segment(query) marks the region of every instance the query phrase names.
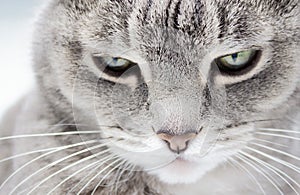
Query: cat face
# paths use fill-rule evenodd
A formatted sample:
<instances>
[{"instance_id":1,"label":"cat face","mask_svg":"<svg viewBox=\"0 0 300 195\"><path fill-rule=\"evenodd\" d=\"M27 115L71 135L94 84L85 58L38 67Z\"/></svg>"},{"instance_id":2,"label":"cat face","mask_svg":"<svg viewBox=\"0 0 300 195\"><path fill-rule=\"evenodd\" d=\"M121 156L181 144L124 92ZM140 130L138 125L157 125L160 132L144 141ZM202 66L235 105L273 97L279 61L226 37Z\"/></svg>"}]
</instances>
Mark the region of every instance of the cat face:
<instances>
[{"instance_id":1,"label":"cat face","mask_svg":"<svg viewBox=\"0 0 300 195\"><path fill-rule=\"evenodd\" d=\"M48 32L56 32L42 36L43 45L36 54L37 59L47 59L50 65L42 68L38 67L39 72L50 71L41 80L41 86L48 91L58 88L61 94L60 100L49 96L50 101L57 101L60 108L72 107L75 120L94 125L101 129L100 141L104 138L111 151L147 172L155 175L163 181L169 183L189 183L194 182L206 173L225 161L240 150L253 139L253 132L261 123L278 119L287 107L286 103L298 85L299 75L299 24L298 17L299 6L297 1L188 1L144 1L134 2L98 1L83 2L79 1L60 1L52 4L51 13L46 19L49 25L43 27ZM51 14L58 15L57 21L51 21Z\"/></svg>"}]
</instances>

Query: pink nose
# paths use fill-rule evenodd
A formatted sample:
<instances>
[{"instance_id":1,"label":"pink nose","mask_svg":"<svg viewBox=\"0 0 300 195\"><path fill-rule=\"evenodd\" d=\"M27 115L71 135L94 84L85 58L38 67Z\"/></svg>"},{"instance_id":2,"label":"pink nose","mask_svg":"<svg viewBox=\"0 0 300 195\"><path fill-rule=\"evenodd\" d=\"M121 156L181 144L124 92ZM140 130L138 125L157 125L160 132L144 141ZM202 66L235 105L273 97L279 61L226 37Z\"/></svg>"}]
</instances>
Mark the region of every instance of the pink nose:
<instances>
[{"instance_id":1,"label":"pink nose","mask_svg":"<svg viewBox=\"0 0 300 195\"><path fill-rule=\"evenodd\" d=\"M188 133L180 135L173 135L166 133L157 133L158 137L168 143L168 145L171 151L178 153L182 152L187 149L188 143L190 140L194 139L197 135L197 133Z\"/></svg>"}]
</instances>

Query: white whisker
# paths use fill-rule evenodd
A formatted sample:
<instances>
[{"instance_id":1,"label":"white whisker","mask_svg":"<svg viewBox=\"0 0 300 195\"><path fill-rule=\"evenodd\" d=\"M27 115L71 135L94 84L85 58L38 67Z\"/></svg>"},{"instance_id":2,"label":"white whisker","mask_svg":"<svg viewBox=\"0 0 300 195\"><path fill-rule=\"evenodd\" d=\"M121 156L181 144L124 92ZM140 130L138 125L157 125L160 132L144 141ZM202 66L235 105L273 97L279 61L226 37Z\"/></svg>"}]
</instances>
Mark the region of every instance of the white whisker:
<instances>
[{"instance_id":1,"label":"white whisker","mask_svg":"<svg viewBox=\"0 0 300 195\"><path fill-rule=\"evenodd\" d=\"M113 175L115 175L114 179L111 179L111 181L115 181L110 184L104 184L106 185L102 187L111 187L113 188L118 180L117 178L119 178L120 174L123 174L126 170L133 169L131 168L135 166L130 164L131 163L125 162L125 165L119 167L115 174ZM124 180L127 181L128 181L128 179ZM122 182L124 181L120 181L118 182ZM126 175L129 176L129 175L130 174ZM121 172L119 171L122 170ZM112 189L111 191L113 191Z\"/></svg>"},{"instance_id":2,"label":"white whisker","mask_svg":"<svg viewBox=\"0 0 300 195\"><path fill-rule=\"evenodd\" d=\"M252 155L245 152L243 152L241 151L240 153L256 161L264 166L281 178L281 179L287 183L294 192L296 192L297 195L299 195L299 194L295 188L282 176L279 174L277 173L280 173L290 180L299 187L300 187L300 185L292 178L290 176L279 169L271 165L271 164L257 158Z\"/></svg>"},{"instance_id":3,"label":"white whisker","mask_svg":"<svg viewBox=\"0 0 300 195\"><path fill-rule=\"evenodd\" d=\"M281 129L266 128L259 128L259 130L268 131L276 132L289 133L300 134L300 131L289 130Z\"/></svg>"},{"instance_id":4,"label":"white whisker","mask_svg":"<svg viewBox=\"0 0 300 195\"><path fill-rule=\"evenodd\" d=\"M88 144L90 144L98 142L97 140L90 140L92 141L87 141L74 144L66 146L59 147L59 148L53 151L48 152L39 156L28 162L19 168L15 171L1 184L0 189L1 190L8 181L12 178L24 168L38 160L43 158L47 156L55 153L61 151L71 148L80 146Z\"/></svg>"},{"instance_id":5,"label":"white whisker","mask_svg":"<svg viewBox=\"0 0 300 195\"><path fill-rule=\"evenodd\" d=\"M285 161L272 156L256 149L252 148L248 146L246 148L261 155L266 157L274 161L286 166L287 167L297 172L298 173L300 173L300 171L299 167L296 166L290 163Z\"/></svg>"},{"instance_id":6,"label":"white whisker","mask_svg":"<svg viewBox=\"0 0 300 195\"><path fill-rule=\"evenodd\" d=\"M74 191L75 188L76 190L76 186L77 187L85 180L89 177L90 177L92 173L93 173L100 168L103 164L102 165L101 161L97 161L99 162L97 163L101 162L100 163L101 164L94 164L93 162L93 164L95 167L84 177L74 186L66 193L68 194Z\"/></svg>"},{"instance_id":7,"label":"white whisker","mask_svg":"<svg viewBox=\"0 0 300 195\"><path fill-rule=\"evenodd\" d=\"M267 133L259 132L255 132L255 134L263 135L277 137L285 138L295 140L300 141L300 138L296 137L290 136L279 134Z\"/></svg>"},{"instance_id":8,"label":"white whisker","mask_svg":"<svg viewBox=\"0 0 300 195\"><path fill-rule=\"evenodd\" d=\"M31 190L28 194L32 193L34 191L40 186L47 181L53 177L68 169L93 158L95 158L100 155L102 155L108 152L109 151L108 149L103 151L102 151L96 154L94 154L90 156L86 157L67 166L52 174L43 180ZM74 174L74 173L60 183L47 194L49 194L56 190L56 189L69 179L76 175L77 174L82 171L91 166L87 166L82 169L79 169L81 170L75 172L76 174ZM99 163L99 161L95 161L97 162L92 163L92 165L98 163Z\"/></svg>"},{"instance_id":9,"label":"white whisker","mask_svg":"<svg viewBox=\"0 0 300 195\"><path fill-rule=\"evenodd\" d=\"M117 191L116 193L118 186L118 184L124 182L124 181L121 181L121 178L124 173L127 169L133 169L131 168L135 166L134 165L127 163L125 163L127 164L122 167L124 168L120 168L116 174L116 176L112 185L112 190L110 190L116 192L113 194L117 194ZM128 176L130 175L129 173ZM124 180L126 181L128 180ZM121 170L123 171L120 171Z\"/></svg>"},{"instance_id":10,"label":"white whisker","mask_svg":"<svg viewBox=\"0 0 300 195\"><path fill-rule=\"evenodd\" d=\"M250 144L255 145L269 150L285 155L296 160L300 160L300 157L298 157L289 153L276 149L275 149L271 147L256 143L252 143Z\"/></svg>"},{"instance_id":11,"label":"white whisker","mask_svg":"<svg viewBox=\"0 0 300 195\"><path fill-rule=\"evenodd\" d=\"M231 161L239 166L242 170L246 171L246 172L250 177L251 180L255 183L256 183L256 184L260 189L264 195L266 195L266 193L263 188L262 186L251 172L244 166L239 162L236 160L232 158L229 158L230 161L229 162Z\"/></svg>"},{"instance_id":12,"label":"white whisker","mask_svg":"<svg viewBox=\"0 0 300 195\"><path fill-rule=\"evenodd\" d=\"M105 144L100 144L102 145L98 145L91 147L85 149L72 154L67 156L63 158L53 162L42 168L33 173L24 179L24 180L14 187L14 189L8 194L10 195L14 193L17 189L18 188L26 182L31 178L41 172L53 166L57 165L57 164L66 160L70 158L78 155L89 151L95 149L105 146ZM97 142L96 140L95 142Z\"/></svg>"},{"instance_id":13,"label":"white whisker","mask_svg":"<svg viewBox=\"0 0 300 195\"><path fill-rule=\"evenodd\" d=\"M111 166L116 163L120 161L119 157L118 156L114 157L118 159L114 161L108 165L94 176L83 186L79 192L77 192L77 195L80 195L83 191L83 190L87 188L90 183L94 180L105 171ZM105 161L105 163L111 160L113 159L109 159Z\"/></svg>"},{"instance_id":14,"label":"white whisker","mask_svg":"<svg viewBox=\"0 0 300 195\"><path fill-rule=\"evenodd\" d=\"M71 118L67 117L63 119L54 125L58 125L63 123L69 120ZM55 126L53 125L48 125L51 126ZM52 131L52 128L51 129Z\"/></svg>"},{"instance_id":15,"label":"white whisker","mask_svg":"<svg viewBox=\"0 0 300 195\"><path fill-rule=\"evenodd\" d=\"M39 134L17 135L15 136L1 137L0 140L1 141L13 139L30 138L41 137L45 137L58 136L75 135L90 134L94 134L101 133L101 131L99 130L95 131L82 131L66 132L50 133Z\"/></svg>"},{"instance_id":16,"label":"white whisker","mask_svg":"<svg viewBox=\"0 0 300 195\"><path fill-rule=\"evenodd\" d=\"M123 160L123 161L115 166L113 166L115 167L111 169L108 173L103 176L103 177L98 183L92 192L91 195L94 195L96 191L103 181L117 168L126 162L126 160ZM117 162L119 161L114 161Z\"/></svg>"},{"instance_id":17,"label":"white whisker","mask_svg":"<svg viewBox=\"0 0 300 195\"><path fill-rule=\"evenodd\" d=\"M5 158L0 160L0 164L1 163L17 158L33 154L45 152L51 151L62 147L53 147L55 148L42 149L34 151L23 153L19 154L9 157Z\"/></svg>"},{"instance_id":18,"label":"white whisker","mask_svg":"<svg viewBox=\"0 0 300 195\"><path fill-rule=\"evenodd\" d=\"M257 168L256 166L259 166L255 163L251 162L251 161L240 154L238 154L235 156L250 166L263 176L272 184L281 195L285 195L284 194L282 191L275 182L271 179L269 174L264 172L264 171Z\"/></svg>"},{"instance_id":19,"label":"white whisker","mask_svg":"<svg viewBox=\"0 0 300 195\"><path fill-rule=\"evenodd\" d=\"M133 170L137 167L134 165L132 165L128 167L131 167L131 169L129 173L127 175L130 177L128 178L118 182L117 184L116 182L116 186L115 193L117 195L118 191L117 193L118 188L118 184L120 183L124 183L130 180L131 178L130 179L131 174L135 171Z\"/></svg>"},{"instance_id":20,"label":"white whisker","mask_svg":"<svg viewBox=\"0 0 300 195\"><path fill-rule=\"evenodd\" d=\"M285 118L292 122L296 124L299 124L297 123L299 122L294 119L290 117L287 117Z\"/></svg>"},{"instance_id":21,"label":"white whisker","mask_svg":"<svg viewBox=\"0 0 300 195\"><path fill-rule=\"evenodd\" d=\"M275 143L271 141L268 141L263 139L255 138L254 140L262 142L267 143L274 145L280 146L283 147L289 147L287 145L279 144L280 143Z\"/></svg>"}]
</instances>

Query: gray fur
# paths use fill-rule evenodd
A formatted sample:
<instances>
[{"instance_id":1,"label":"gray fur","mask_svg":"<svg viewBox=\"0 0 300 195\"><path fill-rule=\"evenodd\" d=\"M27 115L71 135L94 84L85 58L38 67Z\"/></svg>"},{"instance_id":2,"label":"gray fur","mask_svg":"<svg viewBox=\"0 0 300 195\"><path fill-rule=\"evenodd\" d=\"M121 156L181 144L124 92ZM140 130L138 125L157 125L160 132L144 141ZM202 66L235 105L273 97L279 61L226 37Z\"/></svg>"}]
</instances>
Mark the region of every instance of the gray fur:
<instances>
[{"instance_id":1,"label":"gray fur","mask_svg":"<svg viewBox=\"0 0 300 195\"><path fill-rule=\"evenodd\" d=\"M300 161L274 151L254 146L255 138L264 139L273 143L264 144L299 157L299 134L285 132L281 135L293 136L297 139L290 139L259 134L259 128L272 128L299 131L300 109L300 69L299 60L300 52L299 0L233 0L214 0L210 1L194 0L128 0L124 1L114 0L52 0L42 14L36 28L34 47L34 64L37 81L37 88L24 99L12 119L5 119L0 136L96 130L101 130L101 134L83 135L48 136L37 138L12 139L0 154L1 158L38 149L64 146L94 139L106 144L105 148L98 148L70 158L37 174L22 185L15 192L32 189L39 181L73 163L108 148L110 153L128 161L107 176L98 189L97 194L173 194L263 194L257 182L261 185L266 194L278 194L280 190L285 194L293 194L300 193L300 188L293 181L291 186L278 175L260 164L273 178L279 190L251 165L241 161L242 167L226 162L233 157L237 161L235 157L240 151L244 151L281 170L295 181L300 181L299 165ZM198 164L193 172L199 172L199 178L193 180L184 174L165 179L159 168L174 159L174 154L169 151L165 143L158 139L154 132L162 131L174 134L198 131L204 129L189 146L185 156ZM241 76L223 76L212 61L218 57L250 48L262 50L262 55L256 67L248 73ZM62 158L85 148L94 147L95 143L70 149L46 156L26 167L3 187L0 192L6 194L32 173ZM91 58L92 54L123 57L139 64L139 68L133 68L117 79L107 75L97 68ZM83 186L84 182L69 192L81 179L87 176L86 182L99 172L104 171L83 190L83 194L90 193L111 168L105 170L105 164L90 174L91 168L77 174L55 190L54 194L77 193ZM106 154L79 164L51 178L34 191L33 194L45 194L74 172L108 155ZM12 160L12 166L0 166L1 182L15 170L39 155L30 155ZM279 159L284 160L296 167L294 170L248 149L247 145L252 146ZM52 126L59 123L72 125ZM275 144L282 144L288 146L283 148ZM243 167L251 172L250 177ZM115 182L120 174L119 180L124 182ZM129 77L133 74L140 77ZM252 176L259 181L254 182Z\"/></svg>"}]
</instances>

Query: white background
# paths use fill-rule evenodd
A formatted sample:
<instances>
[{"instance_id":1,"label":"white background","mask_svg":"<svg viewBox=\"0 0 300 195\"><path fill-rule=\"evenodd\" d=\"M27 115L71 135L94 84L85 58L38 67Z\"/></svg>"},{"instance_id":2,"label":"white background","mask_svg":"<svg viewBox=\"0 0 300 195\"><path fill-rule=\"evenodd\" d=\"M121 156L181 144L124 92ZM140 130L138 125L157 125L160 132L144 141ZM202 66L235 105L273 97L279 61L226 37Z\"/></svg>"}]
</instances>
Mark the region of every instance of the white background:
<instances>
[{"instance_id":1,"label":"white background","mask_svg":"<svg viewBox=\"0 0 300 195\"><path fill-rule=\"evenodd\" d=\"M34 81L33 72L31 66L32 66L31 43L33 35L32 34L37 16L42 6L41 5L45 3L45 0L0 0L0 118L8 107L15 103L19 98L27 93L33 85Z\"/></svg>"}]
</instances>

